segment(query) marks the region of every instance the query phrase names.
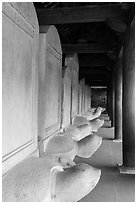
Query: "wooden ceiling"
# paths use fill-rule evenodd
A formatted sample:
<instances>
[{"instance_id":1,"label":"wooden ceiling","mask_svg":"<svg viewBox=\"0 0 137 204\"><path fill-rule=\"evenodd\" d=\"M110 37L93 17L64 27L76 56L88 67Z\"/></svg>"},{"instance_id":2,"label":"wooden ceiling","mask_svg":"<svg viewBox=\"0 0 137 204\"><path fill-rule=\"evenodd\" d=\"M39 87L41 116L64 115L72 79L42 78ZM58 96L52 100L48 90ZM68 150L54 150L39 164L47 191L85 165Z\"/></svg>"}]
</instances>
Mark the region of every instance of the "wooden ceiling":
<instances>
[{"instance_id":1,"label":"wooden ceiling","mask_svg":"<svg viewBox=\"0 0 137 204\"><path fill-rule=\"evenodd\" d=\"M64 56L68 53L78 53L79 60L80 74L80 79L85 77L85 82L91 86L96 85L106 85L112 74L114 62L123 42L123 35L134 15L135 3L133 2L126 2L122 3L112 2L34 2L40 26L41 25L55 25L59 33L61 41Z\"/></svg>"}]
</instances>

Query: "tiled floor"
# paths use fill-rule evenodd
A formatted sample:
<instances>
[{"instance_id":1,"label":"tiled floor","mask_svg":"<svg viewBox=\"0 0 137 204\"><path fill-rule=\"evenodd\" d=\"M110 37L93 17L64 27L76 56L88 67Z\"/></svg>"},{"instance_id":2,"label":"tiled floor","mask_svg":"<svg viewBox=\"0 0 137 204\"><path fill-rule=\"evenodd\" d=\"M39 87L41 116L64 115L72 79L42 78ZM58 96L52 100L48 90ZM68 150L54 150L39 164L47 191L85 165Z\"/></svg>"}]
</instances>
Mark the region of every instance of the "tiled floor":
<instances>
[{"instance_id":1,"label":"tiled floor","mask_svg":"<svg viewBox=\"0 0 137 204\"><path fill-rule=\"evenodd\" d=\"M99 135L103 137L103 141L101 146L100 147L90 158L86 159L85 159L78 157L75 158L75 162L84 162L89 164L95 167L100 168L102 172L100 180L96 187L86 196L81 200L78 202L134 202L135 198L135 179L134 175L126 175L120 174L117 165L118 164L122 163L122 143L117 142L117 143L112 140L114 136L114 128L100 128L100 129L97 133L97 135Z\"/></svg>"}]
</instances>

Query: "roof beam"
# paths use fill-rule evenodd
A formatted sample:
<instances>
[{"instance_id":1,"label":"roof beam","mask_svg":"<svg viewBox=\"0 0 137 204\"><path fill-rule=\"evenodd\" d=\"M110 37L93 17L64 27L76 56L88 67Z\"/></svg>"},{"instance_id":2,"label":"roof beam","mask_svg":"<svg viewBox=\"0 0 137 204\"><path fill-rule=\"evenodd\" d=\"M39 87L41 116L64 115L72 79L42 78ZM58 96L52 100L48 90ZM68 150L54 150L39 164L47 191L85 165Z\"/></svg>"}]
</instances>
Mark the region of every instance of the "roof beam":
<instances>
[{"instance_id":1,"label":"roof beam","mask_svg":"<svg viewBox=\"0 0 137 204\"><path fill-rule=\"evenodd\" d=\"M105 75L106 74L106 70L102 69L103 70L89 69L80 69L79 72L80 74L85 75Z\"/></svg>"},{"instance_id":2,"label":"roof beam","mask_svg":"<svg viewBox=\"0 0 137 204\"><path fill-rule=\"evenodd\" d=\"M94 81L89 79L85 79L85 81L88 85L93 86L106 86L107 84L108 83L104 80L94 80Z\"/></svg>"},{"instance_id":3,"label":"roof beam","mask_svg":"<svg viewBox=\"0 0 137 204\"><path fill-rule=\"evenodd\" d=\"M97 22L107 21L106 20L106 19L111 18L115 18L124 19L125 17L125 12L126 11L122 10L122 5L119 4L117 5L93 6L76 7L70 8L63 8L47 9L45 8L41 9L37 9L37 13L40 26L41 25L57 24L76 23Z\"/></svg>"},{"instance_id":4,"label":"roof beam","mask_svg":"<svg viewBox=\"0 0 137 204\"><path fill-rule=\"evenodd\" d=\"M79 66L82 67L102 67L108 65L110 65L110 61L105 59L96 59L92 60L94 59L88 60L83 60L79 59Z\"/></svg>"},{"instance_id":5,"label":"roof beam","mask_svg":"<svg viewBox=\"0 0 137 204\"><path fill-rule=\"evenodd\" d=\"M97 80L104 80L102 81L107 80L107 78L104 74L100 75L94 75L90 74L86 73L88 74L82 74L84 75L80 74L80 78L86 78L90 80L96 81Z\"/></svg>"},{"instance_id":6,"label":"roof beam","mask_svg":"<svg viewBox=\"0 0 137 204\"><path fill-rule=\"evenodd\" d=\"M85 44L81 43L83 44L63 44L62 47L64 53L75 53L73 52L82 53L107 53L108 51L112 51L114 49L113 44L109 43L101 44L95 43L89 44Z\"/></svg>"}]
</instances>

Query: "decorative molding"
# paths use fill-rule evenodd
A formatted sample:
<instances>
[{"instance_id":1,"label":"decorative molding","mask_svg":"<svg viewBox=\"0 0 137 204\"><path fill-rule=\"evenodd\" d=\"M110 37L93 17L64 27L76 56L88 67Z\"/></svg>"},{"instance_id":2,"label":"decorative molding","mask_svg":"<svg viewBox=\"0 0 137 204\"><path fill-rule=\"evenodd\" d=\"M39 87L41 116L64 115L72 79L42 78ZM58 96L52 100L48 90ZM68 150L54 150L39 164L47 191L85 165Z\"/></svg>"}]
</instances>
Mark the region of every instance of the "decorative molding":
<instances>
[{"instance_id":1,"label":"decorative molding","mask_svg":"<svg viewBox=\"0 0 137 204\"><path fill-rule=\"evenodd\" d=\"M3 15L4 14L12 21L24 31L31 37L33 38L35 34L35 29L32 25L31 26L25 18L24 19L22 15L21 17L21 14L13 7L9 4L7 3L2 4L3 7L2 8Z\"/></svg>"}]
</instances>

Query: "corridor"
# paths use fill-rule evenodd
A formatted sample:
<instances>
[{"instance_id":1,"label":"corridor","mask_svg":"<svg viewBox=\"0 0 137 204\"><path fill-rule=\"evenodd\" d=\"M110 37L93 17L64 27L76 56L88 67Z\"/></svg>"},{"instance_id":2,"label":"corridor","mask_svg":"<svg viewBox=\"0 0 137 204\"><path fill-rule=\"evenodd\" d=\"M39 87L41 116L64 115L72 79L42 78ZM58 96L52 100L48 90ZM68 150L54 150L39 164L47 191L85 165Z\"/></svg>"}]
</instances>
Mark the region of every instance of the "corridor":
<instances>
[{"instance_id":1,"label":"corridor","mask_svg":"<svg viewBox=\"0 0 137 204\"><path fill-rule=\"evenodd\" d=\"M135 2L2 2L2 9L2 198L3 202L131 202L135 201L135 94Z\"/></svg>"}]
</instances>

